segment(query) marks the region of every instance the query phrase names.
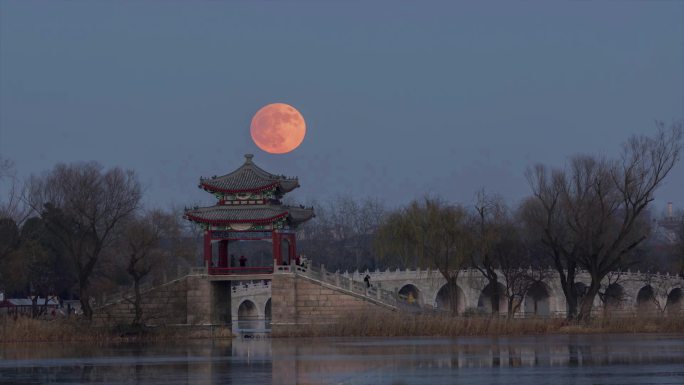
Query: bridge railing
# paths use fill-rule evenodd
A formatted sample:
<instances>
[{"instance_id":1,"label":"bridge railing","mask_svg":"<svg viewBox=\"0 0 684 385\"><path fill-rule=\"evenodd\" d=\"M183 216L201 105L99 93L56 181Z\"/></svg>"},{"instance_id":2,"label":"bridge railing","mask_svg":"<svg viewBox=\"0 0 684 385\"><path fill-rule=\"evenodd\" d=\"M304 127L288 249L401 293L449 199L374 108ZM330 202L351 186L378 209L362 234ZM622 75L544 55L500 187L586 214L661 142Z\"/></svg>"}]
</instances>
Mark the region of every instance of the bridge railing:
<instances>
[{"instance_id":1,"label":"bridge railing","mask_svg":"<svg viewBox=\"0 0 684 385\"><path fill-rule=\"evenodd\" d=\"M212 267L208 268L208 273L211 275L230 275L253 274L269 274L273 273L273 266L262 266L260 267Z\"/></svg>"},{"instance_id":2,"label":"bridge railing","mask_svg":"<svg viewBox=\"0 0 684 385\"><path fill-rule=\"evenodd\" d=\"M132 301L135 294L133 287L122 287L116 291L97 297L94 306L101 306L122 301ZM188 275L188 269L178 268L175 273L169 274L164 273L160 280L145 280L140 284L139 289L142 294L156 287L165 285L173 282L187 275ZM192 271L196 268L191 268L190 274L195 275Z\"/></svg>"},{"instance_id":3,"label":"bridge railing","mask_svg":"<svg viewBox=\"0 0 684 385\"><path fill-rule=\"evenodd\" d=\"M270 290L271 286L271 283L268 279L263 281L256 282L241 282L238 284L231 287L231 292L234 294L246 294L253 293L259 291L266 290Z\"/></svg>"},{"instance_id":4,"label":"bridge railing","mask_svg":"<svg viewBox=\"0 0 684 385\"><path fill-rule=\"evenodd\" d=\"M206 267L191 267L190 272L189 270L189 275L208 275L208 268Z\"/></svg>"},{"instance_id":5,"label":"bridge railing","mask_svg":"<svg viewBox=\"0 0 684 385\"><path fill-rule=\"evenodd\" d=\"M390 305L395 306L400 302L397 297L397 293L382 289L376 286L367 287L365 282L355 280L350 277L346 277L342 274L338 272L328 272L322 264L319 268L314 268L310 266L298 266L284 266L290 271L309 277L313 279L333 285L360 295L373 298L379 301Z\"/></svg>"}]
</instances>

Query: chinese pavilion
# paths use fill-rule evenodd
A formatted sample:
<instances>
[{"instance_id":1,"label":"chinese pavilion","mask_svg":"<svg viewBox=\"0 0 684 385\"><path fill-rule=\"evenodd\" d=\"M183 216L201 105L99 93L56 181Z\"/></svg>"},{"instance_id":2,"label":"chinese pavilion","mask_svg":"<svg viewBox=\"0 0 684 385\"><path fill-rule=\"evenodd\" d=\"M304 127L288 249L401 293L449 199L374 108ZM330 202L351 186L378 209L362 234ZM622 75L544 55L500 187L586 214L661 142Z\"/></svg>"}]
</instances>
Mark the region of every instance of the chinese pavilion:
<instances>
[{"instance_id":1,"label":"chinese pavilion","mask_svg":"<svg viewBox=\"0 0 684 385\"><path fill-rule=\"evenodd\" d=\"M272 242L273 258L278 265L294 260L297 252L296 245L295 228L300 224L314 217L313 208L308 208L283 205L281 199L287 193L299 187L298 179L268 173L252 162L253 154L246 154L244 164L233 172L222 176L200 179L199 187L213 194L218 200L217 204L207 207L196 207L185 211L184 218L201 225L204 230L204 263L211 274L227 274L233 272L258 269L272 271L273 266L259 268L229 267L228 256L228 246L230 242L249 240L268 240ZM212 242L218 242L218 259L214 260ZM283 255L283 248L287 249L287 255Z\"/></svg>"}]
</instances>

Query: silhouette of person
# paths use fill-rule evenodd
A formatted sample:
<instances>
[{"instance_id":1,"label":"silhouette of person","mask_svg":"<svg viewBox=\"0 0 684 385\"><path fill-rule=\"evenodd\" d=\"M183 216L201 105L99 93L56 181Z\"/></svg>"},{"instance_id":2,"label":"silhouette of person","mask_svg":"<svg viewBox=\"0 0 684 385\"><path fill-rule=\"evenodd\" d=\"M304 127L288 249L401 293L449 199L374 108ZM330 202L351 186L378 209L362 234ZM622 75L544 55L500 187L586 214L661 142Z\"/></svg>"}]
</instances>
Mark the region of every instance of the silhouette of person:
<instances>
[{"instance_id":1,"label":"silhouette of person","mask_svg":"<svg viewBox=\"0 0 684 385\"><path fill-rule=\"evenodd\" d=\"M246 265L247 258L243 255L239 258L239 261L240 267L245 267Z\"/></svg>"}]
</instances>

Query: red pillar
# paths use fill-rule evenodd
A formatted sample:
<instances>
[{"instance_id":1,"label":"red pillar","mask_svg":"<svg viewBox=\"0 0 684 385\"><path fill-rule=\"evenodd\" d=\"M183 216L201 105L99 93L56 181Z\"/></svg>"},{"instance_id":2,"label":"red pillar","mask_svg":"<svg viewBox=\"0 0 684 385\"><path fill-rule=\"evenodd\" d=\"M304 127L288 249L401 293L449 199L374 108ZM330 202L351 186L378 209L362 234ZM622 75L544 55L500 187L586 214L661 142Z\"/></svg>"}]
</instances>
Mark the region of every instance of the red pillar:
<instances>
[{"instance_id":1,"label":"red pillar","mask_svg":"<svg viewBox=\"0 0 684 385\"><path fill-rule=\"evenodd\" d=\"M273 258L276 262L277 265L282 265L282 259L280 243L281 241L280 234L273 230L272 235L273 257Z\"/></svg>"},{"instance_id":2,"label":"red pillar","mask_svg":"<svg viewBox=\"0 0 684 385\"><path fill-rule=\"evenodd\" d=\"M295 233L289 234L288 239L289 237L289 244L288 249L289 257L291 264L292 262L293 264L297 257L296 250L296 245L295 234L293 234Z\"/></svg>"},{"instance_id":3,"label":"red pillar","mask_svg":"<svg viewBox=\"0 0 684 385\"><path fill-rule=\"evenodd\" d=\"M219 243L219 256L218 267L224 268L228 267L228 240L221 240Z\"/></svg>"},{"instance_id":4,"label":"red pillar","mask_svg":"<svg viewBox=\"0 0 684 385\"><path fill-rule=\"evenodd\" d=\"M205 267L212 267L212 251L211 238L211 234L209 230L205 230L204 235L204 263Z\"/></svg>"}]
</instances>

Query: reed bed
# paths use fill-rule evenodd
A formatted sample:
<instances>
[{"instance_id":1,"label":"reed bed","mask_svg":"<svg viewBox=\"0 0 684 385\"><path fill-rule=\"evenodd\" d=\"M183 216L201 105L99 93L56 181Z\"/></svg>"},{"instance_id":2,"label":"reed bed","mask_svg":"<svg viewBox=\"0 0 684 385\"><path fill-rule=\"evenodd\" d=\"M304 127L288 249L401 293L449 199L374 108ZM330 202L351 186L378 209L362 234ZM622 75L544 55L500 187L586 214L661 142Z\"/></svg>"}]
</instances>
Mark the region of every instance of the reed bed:
<instances>
[{"instance_id":1,"label":"reed bed","mask_svg":"<svg viewBox=\"0 0 684 385\"><path fill-rule=\"evenodd\" d=\"M399 313L369 312L359 314L334 322L300 325L286 329L278 328L274 330L273 337L393 337L421 336L436 337L564 334L609 333L684 333L684 318L659 316L599 317L585 325L559 318L533 318L515 319L481 316L455 317L440 315L408 315ZM204 327L200 326L147 328L141 331L119 326L101 327L76 319L41 320L24 317L14 318L0 318L0 343L35 342L84 342L113 343L121 342L227 338L233 338L229 327Z\"/></svg>"},{"instance_id":2,"label":"reed bed","mask_svg":"<svg viewBox=\"0 0 684 385\"><path fill-rule=\"evenodd\" d=\"M399 313L372 312L357 315L337 322L303 325L296 327L276 330L274 337L319 337L328 336L351 337L383 337L434 336L446 337L469 336L525 335L556 334L613 333L684 333L684 319L680 317L630 317L596 318L586 325L560 318L535 318L513 319L483 316L453 317L441 315L419 315L411 316Z\"/></svg>"},{"instance_id":3,"label":"reed bed","mask_svg":"<svg viewBox=\"0 0 684 385\"><path fill-rule=\"evenodd\" d=\"M211 338L233 338L229 327L173 327L169 326L163 327L147 328L140 330L121 325L103 326L95 326L88 322L77 319L58 319L50 320L34 319L27 317L0 317L0 343L33 342L95 342L110 343L144 341L154 341Z\"/></svg>"}]
</instances>

